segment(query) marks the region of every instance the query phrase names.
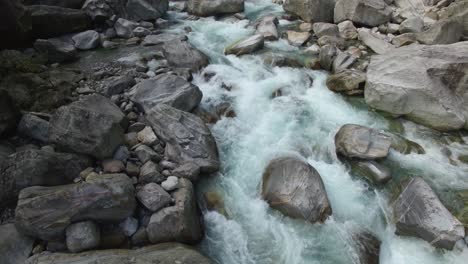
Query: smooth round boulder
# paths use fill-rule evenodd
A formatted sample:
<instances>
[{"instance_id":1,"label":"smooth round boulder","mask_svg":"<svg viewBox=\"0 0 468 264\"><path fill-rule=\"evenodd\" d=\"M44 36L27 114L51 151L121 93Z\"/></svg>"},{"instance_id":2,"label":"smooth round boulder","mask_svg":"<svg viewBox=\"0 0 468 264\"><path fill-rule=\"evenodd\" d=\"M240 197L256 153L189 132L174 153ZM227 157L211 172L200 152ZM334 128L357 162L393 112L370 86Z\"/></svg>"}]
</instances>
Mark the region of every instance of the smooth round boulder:
<instances>
[{"instance_id":1,"label":"smooth round boulder","mask_svg":"<svg viewBox=\"0 0 468 264\"><path fill-rule=\"evenodd\" d=\"M348 158L370 159L369 160L384 158L388 155L391 144L391 138L377 130L358 125L351 124L343 125L335 136L335 144L337 153Z\"/></svg>"},{"instance_id":2,"label":"smooth round boulder","mask_svg":"<svg viewBox=\"0 0 468 264\"><path fill-rule=\"evenodd\" d=\"M304 160L294 157L281 157L271 161L263 173L262 197L270 206L270 207L279 211L285 215L294 218L303 219L312 223L325 221L328 216L332 214L332 209L323 182L319 173L309 164Z\"/></svg>"}]
</instances>

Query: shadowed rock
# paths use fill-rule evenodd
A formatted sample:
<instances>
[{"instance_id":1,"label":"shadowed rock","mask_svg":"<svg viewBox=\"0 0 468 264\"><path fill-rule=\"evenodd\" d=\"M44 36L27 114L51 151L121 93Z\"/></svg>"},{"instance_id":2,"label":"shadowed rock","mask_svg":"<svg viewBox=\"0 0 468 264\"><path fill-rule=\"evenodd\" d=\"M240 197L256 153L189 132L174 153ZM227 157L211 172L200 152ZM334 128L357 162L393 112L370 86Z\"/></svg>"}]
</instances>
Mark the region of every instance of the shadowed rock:
<instances>
[{"instance_id":1,"label":"shadowed rock","mask_svg":"<svg viewBox=\"0 0 468 264\"><path fill-rule=\"evenodd\" d=\"M188 0L187 7L188 11L193 14L199 16L209 16L227 14L239 13L244 11L244 0Z\"/></svg>"}]
</instances>

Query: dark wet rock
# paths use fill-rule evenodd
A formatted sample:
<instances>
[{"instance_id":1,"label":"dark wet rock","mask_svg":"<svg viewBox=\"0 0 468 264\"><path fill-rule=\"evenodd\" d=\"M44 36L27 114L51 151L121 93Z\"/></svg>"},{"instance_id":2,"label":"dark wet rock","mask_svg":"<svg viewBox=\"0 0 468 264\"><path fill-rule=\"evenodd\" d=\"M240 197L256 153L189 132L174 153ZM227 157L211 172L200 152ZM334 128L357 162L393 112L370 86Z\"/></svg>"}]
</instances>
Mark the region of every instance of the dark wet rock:
<instances>
[{"instance_id":1,"label":"dark wet rock","mask_svg":"<svg viewBox=\"0 0 468 264\"><path fill-rule=\"evenodd\" d=\"M21 117L19 110L10 96L8 92L4 90L0 90L0 137L6 136L14 132Z\"/></svg>"},{"instance_id":2,"label":"dark wet rock","mask_svg":"<svg viewBox=\"0 0 468 264\"><path fill-rule=\"evenodd\" d=\"M328 76L326 84L329 89L335 92L343 93L347 95L356 95L364 93L364 88L366 80L366 73L356 70L345 70L338 73L333 74Z\"/></svg>"},{"instance_id":3,"label":"dark wet rock","mask_svg":"<svg viewBox=\"0 0 468 264\"><path fill-rule=\"evenodd\" d=\"M199 212L192 183L186 179L180 179L180 188L172 194L176 205L164 208L153 214L147 227L148 238L153 243L173 242L174 241L191 244L197 243L201 240L203 235Z\"/></svg>"},{"instance_id":4,"label":"dark wet rock","mask_svg":"<svg viewBox=\"0 0 468 264\"><path fill-rule=\"evenodd\" d=\"M122 75L124 76L113 76L109 78L108 78L102 83L102 87L99 90L100 93L109 97L122 93L131 87L136 84L136 82L134 78L130 76L126 75Z\"/></svg>"},{"instance_id":5,"label":"dark wet rock","mask_svg":"<svg viewBox=\"0 0 468 264\"><path fill-rule=\"evenodd\" d=\"M55 111L50 121L50 141L55 143L60 148L74 152L90 155L100 159L111 157L118 146L124 144L124 132L128 125L127 119L120 109L108 99L100 95L94 94L82 98L78 101L66 106L61 107Z\"/></svg>"},{"instance_id":6,"label":"dark wet rock","mask_svg":"<svg viewBox=\"0 0 468 264\"><path fill-rule=\"evenodd\" d=\"M130 98L147 113L151 108L159 104L166 104L178 109L189 112L195 108L200 102L202 98L202 93L199 88L182 78L171 74L161 74L154 78L145 80L134 86L130 92Z\"/></svg>"},{"instance_id":7,"label":"dark wet rock","mask_svg":"<svg viewBox=\"0 0 468 264\"><path fill-rule=\"evenodd\" d=\"M295 15L300 17L303 20L307 22L333 22L333 12L335 5L335 0L285 0L283 6L284 10Z\"/></svg>"},{"instance_id":8,"label":"dark wet rock","mask_svg":"<svg viewBox=\"0 0 468 264\"><path fill-rule=\"evenodd\" d=\"M334 18L335 24L347 20L349 20L358 25L373 27L386 23L391 19L392 9L386 4L384 0L338 0L335 7L334 12Z\"/></svg>"},{"instance_id":9,"label":"dark wet rock","mask_svg":"<svg viewBox=\"0 0 468 264\"><path fill-rule=\"evenodd\" d=\"M185 178L191 180L192 182L196 182L200 173L200 166L195 163L191 162L187 162L175 168L172 172L175 176L182 178Z\"/></svg>"},{"instance_id":10,"label":"dark wet rock","mask_svg":"<svg viewBox=\"0 0 468 264\"><path fill-rule=\"evenodd\" d=\"M2 36L2 40L0 43L0 49L7 48L16 48L21 47L27 45L31 37L31 32L32 28L30 12L27 8L23 6L22 2L19 0L11 0L7 1L0 1L0 35Z\"/></svg>"},{"instance_id":11,"label":"dark wet rock","mask_svg":"<svg viewBox=\"0 0 468 264\"><path fill-rule=\"evenodd\" d=\"M312 223L325 221L328 216L331 215L332 211L322 179L318 172L310 165L306 161L293 157L284 157L272 160L267 167L263 175L262 196L265 201L273 208L290 217L295 218L303 219Z\"/></svg>"},{"instance_id":12,"label":"dark wet rock","mask_svg":"<svg viewBox=\"0 0 468 264\"><path fill-rule=\"evenodd\" d=\"M50 63L56 63L69 62L78 59L78 55L76 49L73 44L64 40L58 39L37 39L34 44L34 48L40 53L44 54L47 58Z\"/></svg>"},{"instance_id":13,"label":"dark wet rock","mask_svg":"<svg viewBox=\"0 0 468 264\"><path fill-rule=\"evenodd\" d=\"M115 15L115 16L120 17L127 17L127 14L125 6L125 0L86 0L81 9L93 20L99 23L101 23Z\"/></svg>"},{"instance_id":14,"label":"dark wet rock","mask_svg":"<svg viewBox=\"0 0 468 264\"><path fill-rule=\"evenodd\" d=\"M463 224L456 219L445 207L431 188L422 178L417 177L411 179L404 189L395 203L394 207L394 211L396 223L396 233L397 235L418 237L432 244L433 246L450 250L452 249L457 241L464 238L465 232Z\"/></svg>"},{"instance_id":15,"label":"dark wet rock","mask_svg":"<svg viewBox=\"0 0 468 264\"><path fill-rule=\"evenodd\" d=\"M464 79L468 70L468 42L460 42L455 44L445 45L412 45L399 48L383 55L372 56L367 73L367 81L365 89L365 95L366 103L373 108L397 115L402 115L413 121L442 131L459 129L467 126L467 106L465 100L467 92Z\"/></svg>"},{"instance_id":16,"label":"dark wet rock","mask_svg":"<svg viewBox=\"0 0 468 264\"><path fill-rule=\"evenodd\" d=\"M165 15L169 7L169 0L128 0L126 6L126 10L129 18L136 21L142 21L154 20L159 18Z\"/></svg>"},{"instance_id":17,"label":"dark wet rock","mask_svg":"<svg viewBox=\"0 0 468 264\"><path fill-rule=\"evenodd\" d=\"M14 225L15 224L6 224L4 225L0 225L0 237L2 238L0 241L0 254L2 259L1 262L3 264L16 264L25 263L31 252L33 247L34 240L18 232Z\"/></svg>"},{"instance_id":18,"label":"dark wet rock","mask_svg":"<svg viewBox=\"0 0 468 264\"><path fill-rule=\"evenodd\" d=\"M158 137L166 143L166 154L169 159L180 164L189 163L193 163L197 164L202 172L210 173L219 170L219 161L216 143L214 138L209 130L200 118L192 114L174 108L167 105L162 104L154 107L147 115L148 122L150 123Z\"/></svg>"},{"instance_id":19,"label":"dark wet rock","mask_svg":"<svg viewBox=\"0 0 468 264\"><path fill-rule=\"evenodd\" d=\"M238 41L225 48L224 52L226 55L231 54L238 56L240 55L253 53L254 52L258 50L263 48L264 44L264 36L261 34L258 34L254 35Z\"/></svg>"},{"instance_id":20,"label":"dark wet rock","mask_svg":"<svg viewBox=\"0 0 468 264\"><path fill-rule=\"evenodd\" d=\"M86 221L74 223L67 227L66 232L66 241L67 247L69 251L75 253L80 252L98 247L100 242L100 231L99 226L92 221Z\"/></svg>"},{"instance_id":21,"label":"dark wet rock","mask_svg":"<svg viewBox=\"0 0 468 264\"><path fill-rule=\"evenodd\" d=\"M75 35L72 38L75 47L80 50L88 50L96 48L100 45L100 38L99 33L93 30L89 30L82 32Z\"/></svg>"},{"instance_id":22,"label":"dark wet rock","mask_svg":"<svg viewBox=\"0 0 468 264\"><path fill-rule=\"evenodd\" d=\"M351 161L351 166L353 173L358 175L364 177L374 184L384 184L392 179L391 171L386 167L374 161Z\"/></svg>"},{"instance_id":23,"label":"dark wet rock","mask_svg":"<svg viewBox=\"0 0 468 264\"><path fill-rule=\"evenodd\" d=\"M372 234L368 232L364 231L354 235L353 238L356 244L356 248L359 254L359 263L366 264L379 264L380 254L381 241L377 237Z\"/></svg>"},{"instance_id":24,"label":"dark wet rock","mask_svg":"<svg viewBox=\"0 0 468 264\"><path fill-rule=\"evenodd\" d=\"M16 198L19 191L24 188L37 185L48 186L53 186L71 183L79 174L84 169L92 165L92 160L82 155L54 152L42 150L36 150L35 149L18 152L8 157L1 166L0 195L0 203L10 201Z\"/></svg>"},{"instance_id":25,"label":"dark wet rock","mask_svg":"<svg viewBox=\"0 0 468 264\"><path fill-rule=\"evenodd\" d=\"M95 251L85 252L77 254L67 254L63 253L45 254L37 255L30 258L25 264L70 264L72 260L76 264L110 264L121 263L125 261L135 262L141 264L152 264L156 263L165 264L179 263L190 264L212 264L211 260L201 254L191 247L182 244L174 243L166 243L158 245L149 246L134 250L122 249L115 249Z\"/></svg>"},{"instance_id":26,"label":"dark wet rock","mask_svg":"<svg viewBox=\"0 0 468 264\"><path fill-rule=\"evenodd\" d=\"M48 143L49 139L49 123L47 120L43 119L36 115L32 114L24 114L19 122L17 130L18 134L31 139L35 140L42 143Z\"/></svg>"},{"instance_id":27,"label":"dark wet rock","mask_svg":"<svg viewBox=\"0 0 468 264\"><path fill-rule=\"evenodd\" d=\"M170 195L159 185L155 183L148 183L141 188L137 193L137 197L140 202L149 210L153 212L156 212L170 203L172 199Z\"/></svg>"},{"instance_id":28,"label":"dark wet rock","mask_svg":"<svg viewBox=\"0 0 468 264\"><path fill-rule=\"evenodd\" d=\"M116 221L124 219L132 214L135 208L136 204L133 185L131 179L127 176L123 174L104 174L86 178L86 182L74 184L51 187L29 187L21 191L18 200L18 205L16 209L16 225L19 231L30 236L44 240L53 240L64 237L66 228L73 222L85 220L108 221Z\"/></svg>"},{"instance_id":29,"label":"dark wet rock","mask_svg":"<svg viewBox=\"0 0 468 264\"><path fill-rule=\"evenodd\" d=\"M114 26L114 28L118 37L128 39L133 37L133 30L138 27L138 23L137 23L133 21L127 20L123 18L119 18L116 22Z\"/></svg>"},{"instance_id":30,"label":"dark wet rock","mask_svg":"<svg viewBox=\"0 0 468 264\"><path fill-rule=\"evenodd\" d=\"M203 194L204 205L208 211L215 211L225 216L226 217L228 217L228 215L225 208L223 197L216 191L208 191Z\"/></svg>"},{"instance_id":31,"label":"dark wet rock","mask_svg":"<svg viewBox=\"0 0 468 264\"><path fill-rule=\"evenodd\" d=\"M91 24L91 20L84 12L80 10L60 7L56 6L38 5L29 6L32 18L32 32L36 38L47 38L60 36L69 33L84 31L89 28Z\"/></svg>"},{"instance_id":32,"label":"dark wet rock","mask_svg":"<svg viewBox=\"0 0 468 264\"><path fill-rule=\"evenodd\" d=\"M177 68L187 68L193 71L198 71L203 68L207 66L209 62L209 58L204 54L200 51L194 48L188 41L175 40L166 42L163 46L163 53L165 58L170 66Z\"/></svg>"},{"instance_id":33,"label":"dark wet rock","mask_svg":"<svg viewBox=\"0 0 468 264\"><path fill-rule=\"evenodd\" d=\"M425 152L424 148L417 143L413 141L407 139L401 136L393 134L390 134L391 140L392 140L391 147L392 148L399 152L403 154L409 154L414 153L421 154L425 154Z\"/></svg>"},{"instance_id":34,"label":"dark wet rock","mask_svg":"<svg viewBox=\"0 0 468 264\"><path fill-rule=\"evenodd\" d=\"M335 140L336 152L339 154L349 158L374 159L384 158L388 155L391 144L391 138L377 130L358 125L351 124L347 124L342 126L335 136Z\"/></svg>"},{"instance_id":35,"label":"dark wet rock","mask_svg":"<svg viewBox=\"0 0 468 264\"><path fill-rule=\"evenodd\" d=\"M244 11L244 0L188 0L187 7L188 12L195 15L200 16L211 16L218 15L239 13Z\"/></svg>"},{"instance_id":36,"label":"dark wet rock","mask_svg":"<svg viewBox=\"0 0 468 264\"><path fill-rule=\"evenodd\" d=\"M159 172L158 167L153 161L148 161L142 165L140 168L138 183L142 184L153 183L161 183L166 178Z\"/></svg>"}]
</instances>

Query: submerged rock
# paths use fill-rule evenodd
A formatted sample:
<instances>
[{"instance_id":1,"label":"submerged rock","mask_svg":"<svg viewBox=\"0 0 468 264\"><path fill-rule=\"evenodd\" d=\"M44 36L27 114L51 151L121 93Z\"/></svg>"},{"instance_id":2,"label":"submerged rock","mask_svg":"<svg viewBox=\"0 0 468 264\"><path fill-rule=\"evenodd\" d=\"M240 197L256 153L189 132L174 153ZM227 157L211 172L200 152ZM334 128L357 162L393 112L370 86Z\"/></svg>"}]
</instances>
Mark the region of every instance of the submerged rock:
<instances>
[{"instance_id":1,"label":"submerged rock","mask_svg":"<svg viewBox=\"0 0 468 264\"><path fill-rule=\"evenodd\" d=\"M402 192L395 203L394 207L394 211L396 222L396 234L404 236L414 236L425 240L434 246L451 250L457 241L463 239L465 235L465 231L462 223L457 220L444 206L428 184L421 177L417 177L411 179Z\"/></svg>"},{"instance_id":2,"label":"submerged rock","mask_svg":"<svg viewBox=\"0 0 468 264\"><path fill-rule=\"evenodd\" d=\"M153 107L159 104L166 104L183 111L191 111L199 104L202 98L202 93L198 87L187 81L185 79L172 74L161 74L154 78L145 80L134 86L130 92L131 100L138 104L146 113Z\"/></svg>"},{"instance_id":3,"label":"submerged rock","mask_svg":"<svg viewBox=\"0 0 468 264\"><path fill-rule=\"evenodd\" d=\"M372 234L364 231L353 236L356 244L360 262L358 263L367 264L378 264L380 263L379 259L380 253L381 241L376 237Z\"/></svg>"},{"instance_id":4,"label":"submerged rock","mask_svg":"<svg viewBox=\"0 0 468 264\"><path fill-rule=\"evenodd\" d=\"M225 48L224 52L226 55L231 54L238 56L245 54L253 53L253 52L263 48L264 44L264 36L261 34L257 34L255 35L254 35L238 41Z\"/></svg>"},{"instance_id":5,"label":"submerged rock","mask_svg":"<svg viewBox=\"0 0 468 264\"><path fill-rule=\"evenodd\" d=\"M87 178L87 181L82 183L50 187L30 187L22 190L19 195L16 211L16 225L19 231L27 235L44 240L56 240L64 237L66 228L73 222L85 220L108 221L115 221L122 220L133 214L136 204L133 185L131 179L127 176L123 174L104 174Z\"/></svg>"},{"instance_id":6,"label":"submerged rock","mask_svg":"<svg viewBox=\"0 0 468 264\"><path fill-rule=\"evenodd\" d=\"M335 136L335 144L337 153L349 158L374 159L384 158L388 155L391 144L391 138L388 136L374 129L352 124L347 124L342 126Z\"/></svg>"},{"instance_id":7,"label":"submerged rock","mask_svg":"<svg viewBox=\"0 0 468 264\"><path fill-rule=\"evenodd\" d=\"M318 172L310 165L306 162L297 158L291 157L285 157L272 160L267 167L263 175L262 196L265 201L273 208L290 217L303 219L312 223L325 221L328 216L331 215L332 211L322 179Z\"/></svg>"},{"instance_id":8,"label":"submerged rock","mask_svg":"<svg viewBox=\"0 0 468 264\"><path fill-rule=\"evenodd\" d=\"M165 264L181 263L186 264L212 264L211 260L204 256L193 248L179 243L165 243L152 246L149 246L133 250L123 249L114 249L93 251L76 254L57 253L49 254L42 254L36 255L27 260L26 264L69 264L72 262L75 264L110 264L132 262L140 264L152 264L156 263Z\"/></svg>"},{"instance_id":9,"label":"submerged rock","mask_svg":"<svg viewBox=\"0 0 468 264\"><path fill-rule=\"evenodd\" d=\"M55 111L50 121L50 140L60 148L70 151L89 155L101 159L111 157L118 146L123 145L124 141L124 131L127 127L128 121L126 117L119 108L112 101L101 95L96 94L83 97L80 100L66 106L61 107Z\"/></svg>"},{"instance_id":10,"label":"submerged rock","mask_svg":"<svg viewBox=\"0 0 468 264\"><path fill-rule=\"evenodd\" d=\"M386 167L374 161L350 161L352 170L354 173L364 177L374 184L384 184L391 180L392 176L390 170Z\"/></svg>"},{"instance_id":11,"label":"submerged rock","mask_svg":"<svg viewBox=\"0 0 468 264\"><path fill-rule=\"evenodd\" d=\"M147 113L147 118L149 123L159 138L166 142L166 154L170 160L180 164L189 163L193 163L197 164L202 172L210 173L219 170L219 161L216 143L214 138L209 130L200 118L190 113L179 110L165 104L161 104L156 106Z\"/></svg>"},{"instance_id":12,"label":"submerged rock","mask_svg":"<svg viewBox=\"0 0 468 264\"><path fill-rule=\"evenodd\" d=\"M333 12L335 5L335 0L285 0L283 6L284 10L298 16L303 20L307 22L333 22L333 18L334 16Z\"/></svg>"},{"instance_id":13,"label":"submerged rock","mask_svg":"<svg viewBox=\"0 0 468 264\"><path fill-rule=\"evenodd\" d=\"M195 15L200 16L210 16L226 14L232 14L242 12L244 11L244 0L188 0L187 7L188 12Z\"/></svg>"}]
</instances>

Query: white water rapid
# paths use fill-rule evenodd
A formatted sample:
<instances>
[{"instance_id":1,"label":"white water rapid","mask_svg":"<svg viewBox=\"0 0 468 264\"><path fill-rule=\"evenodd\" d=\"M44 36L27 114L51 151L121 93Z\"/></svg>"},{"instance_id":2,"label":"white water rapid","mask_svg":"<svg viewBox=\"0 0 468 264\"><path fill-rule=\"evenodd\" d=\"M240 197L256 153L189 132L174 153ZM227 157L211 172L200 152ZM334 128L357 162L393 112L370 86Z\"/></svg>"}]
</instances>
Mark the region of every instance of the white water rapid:
<instances>
[{"instance_id":1,"label":"white water rapid","mask_svg":"<svg viewBox=\"0 0 468 264\"><path fill-rule=\"evenodd\" d=\"M340 264L359 263L358 252L353 234L362 230L370 231L381 240L380 264L403 264L468 263L468 250L455 249L451 251L436 249L421 239L395 236L392 215L392 206L389 191L383 188L372 188L364 180L351 176L348 169L335 155L334 136L342 124L353 123L386 130L391 125L384 117L327 89L325 72L302 69L272 67L265 64L259 55L248 55L240 57L222 55L224 47L241 38L254 33L248 21L217 21L212 18L203 18L196 21L182 20L171 31L182 32L184 27L189 26L194 30L188 35L191 43L211 57L211 64L203 71L217 74L207 82L201 73L194 76L194 82L204 93L202 104L208 106L225 101L231 102L236 114L236 118L223 118L211 127L218 144L223 168L217 176L205 179L198 187L198 191L215 190L222 194L229 218L215 212L204 212L206 236L200 247L203 252L218 263L227 264L320 264ZM299 220L293 220L271 209L260 197L260 188L263 170L272 158L285 153L295 153L303 156L321 173L334 213L324 224L312 224ZM406 137L417 142L425 148L427 154L419 155L415 154L405 155L392 152L389 159L394 174L422 175L440 194L448 190L468 188L468 166L461 164L451 164L448 158L441 153L444 147L455 153L468 153L468 148L458 143L442 144L436 133L409 122L404 122ZM268 14L282 14L282 7L267 0L247 0L245 13L251 21ZM267 42L265 49L275 52L298 53L298 49L288 45L286 41ZM272 98L271 94L281 88L284 96ZM224 87L231 87L230 92Z\"/></svg>"}]
</instances>

